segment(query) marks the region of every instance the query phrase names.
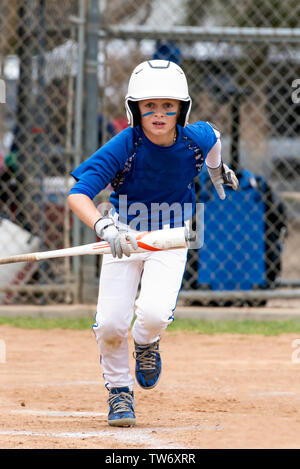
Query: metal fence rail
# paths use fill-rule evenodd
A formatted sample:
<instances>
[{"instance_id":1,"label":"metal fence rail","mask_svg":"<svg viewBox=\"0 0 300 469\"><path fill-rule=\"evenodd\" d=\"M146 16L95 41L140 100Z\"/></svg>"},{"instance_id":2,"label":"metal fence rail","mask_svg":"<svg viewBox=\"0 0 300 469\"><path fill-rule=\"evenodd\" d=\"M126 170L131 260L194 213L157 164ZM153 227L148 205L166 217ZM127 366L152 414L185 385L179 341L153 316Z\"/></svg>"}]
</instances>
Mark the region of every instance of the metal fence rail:
<instances>
[{"instance_id":1,"label":"metal fence rail","mask_svg":"<svg viewBox=\"0 0 300 469\"><path fill-rule=\"evenodd\" d=\"M253 27L224 27L218 26L212 27L190 26L156 27L144 25L105 25L99 32L99 37L103 39L107 38L144 40L148 39L161 40L168 40L172 37L172 41L186 41L186 42L218 40L225 41L233 40L238 42L243 41L263 42L267 41L276 43L281 41L294 42L298 43L300 39L300 28L275 28ZM73 21L76 22L75 18Z\"/></svg>"},{"instance_id":2,"label":"metal fence rail","mask_svg":"<svg viewBox=\"0 0 300 469\"><path fill-rule=\"evenodd\" d=\"M12 1L2 0L0 7L0 76L6 84L6 103L0 105L0 237L3 254L25 250L54 249L91 241L93 234L69 213L65 196L70 186L69 171L111 137L126 127L124 98L130 73L137 63L152 58L163 58L177 61L186 71L193 103L190 122L201 120L214 122L222 134L223 159L239 173L241 188L237 195L229 191L226 204L217 203L204 173L195 181L198 201L205 204L205 245L200 251L190 251L180 298L187 303L216 304L265 302L272 298L298 298L300 282L300 159L299 154L300 90L300 4L295 0L288 0L280 5L274 0L236 2L213 0L207 4L199 0L144 0L140 2L132 0L67 0L60 6L53 0ZM75 259L23 266L17 271L0 268L0 303L96 301L99 267L97 259ZM109 190L95 198L95 203L108 198Z\"/></svg>"}]
</instances>

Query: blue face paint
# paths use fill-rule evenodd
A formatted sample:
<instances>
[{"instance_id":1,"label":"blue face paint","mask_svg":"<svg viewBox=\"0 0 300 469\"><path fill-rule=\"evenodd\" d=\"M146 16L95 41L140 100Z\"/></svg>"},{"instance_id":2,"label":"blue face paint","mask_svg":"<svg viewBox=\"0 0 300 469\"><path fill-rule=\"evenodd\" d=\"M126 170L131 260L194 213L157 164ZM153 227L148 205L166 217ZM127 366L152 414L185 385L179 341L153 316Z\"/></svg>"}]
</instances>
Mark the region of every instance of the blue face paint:
<instances>
[{"instance_id":1,"label":"blue face paint","mask_svg":"<svg viewBox=\"0 0 300 469\"><path fill-rule=\"evenodd\" d=\"M148 112L144 114L141 116L144 117L154 114L154 112Z\"/></svg>"},{"instance_id":2,"label":"blue face paint","mask_svg":"<svg viewBox=\"0 0 300 469\"><path fill-rule=\"evenodd\" d=\"M144 114L142 114L142 117L144 117L154 114L154 112L150 112L152 111L148 112ZM176 112L166 112L165 115L170 116L176 115Z\"/></svg>"}]
</instances>

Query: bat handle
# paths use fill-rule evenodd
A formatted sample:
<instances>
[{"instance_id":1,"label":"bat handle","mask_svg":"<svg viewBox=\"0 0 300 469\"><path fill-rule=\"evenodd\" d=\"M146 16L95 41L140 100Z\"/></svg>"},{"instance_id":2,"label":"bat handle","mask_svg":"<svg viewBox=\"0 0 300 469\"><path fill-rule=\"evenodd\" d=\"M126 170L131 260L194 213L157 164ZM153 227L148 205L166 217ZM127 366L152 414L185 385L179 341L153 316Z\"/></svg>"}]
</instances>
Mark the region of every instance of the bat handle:
<instances>
[{"instance_id":1,"label":"bat handle","mask_svg":"<svg viewBox=\"0 0 300 469\"><path fill-rule=\"evenodd\" d=\"M28 262L37 260L36 256L32 255L24 254L25 255L19 254L21 255L8 256L10 257L2 258L0 260L0 265L15 263L20 262Z\"/></svg>"}]
</instances>

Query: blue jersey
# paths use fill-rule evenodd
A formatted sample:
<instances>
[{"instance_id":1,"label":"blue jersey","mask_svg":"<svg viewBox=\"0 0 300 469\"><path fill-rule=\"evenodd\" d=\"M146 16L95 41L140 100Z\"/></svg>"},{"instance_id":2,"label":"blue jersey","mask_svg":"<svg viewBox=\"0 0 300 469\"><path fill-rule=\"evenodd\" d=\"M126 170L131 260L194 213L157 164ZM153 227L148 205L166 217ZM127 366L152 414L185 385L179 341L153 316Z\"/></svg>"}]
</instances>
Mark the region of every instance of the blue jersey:
<instances>
[{"instance_id":1,"label":"blue jersey","mask_svg":"<svg viewBox=\"0 0 300 469\"><path fill-rule=\"evenodd\" d=\"M195 209L195 198L194 179L201 170L207 154L218 140L211 125L205 122L200 121L183 127L177 124L177 140L172 146L160 146L153 143L146 137L141 127L128 128L119 133L99 149L76 169L71 174L77 182L70 191L70 194L81 193L92 199L109 184L114 188L109 200L120 216L120 221L127 224L138 219L142 223L135 224L134 228L144 230L149 229L161 229L166 223L162 208L165 207L170 219L170 226L182 226L185 220L190 219Z\"/></svg>"}]
</instances>

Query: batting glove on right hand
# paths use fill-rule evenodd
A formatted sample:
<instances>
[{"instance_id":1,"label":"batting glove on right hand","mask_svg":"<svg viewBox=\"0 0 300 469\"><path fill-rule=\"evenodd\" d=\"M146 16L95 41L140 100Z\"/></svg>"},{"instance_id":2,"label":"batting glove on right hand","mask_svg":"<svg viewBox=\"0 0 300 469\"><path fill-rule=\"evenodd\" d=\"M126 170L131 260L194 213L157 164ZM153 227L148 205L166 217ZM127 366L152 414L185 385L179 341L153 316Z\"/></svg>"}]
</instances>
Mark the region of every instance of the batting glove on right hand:
<instances>
[{"instance_id":1,"label":"batting glove on right hand","mask_svg":"<svg viewBox=\"0 0 300 469\"><path fill-rule=\"evenodd\" d=\"M239 182L234 172L225 164L221 163L219 167L215 168L209 168L207 165L208 172L210 176L212 182L217 192L220 199L225 200L226 196L223 186L223 184L227 185L233 189L233 190L237 190L239 186Z\"/></svg>"},{"instance_id":2,"label":"batting glove on right hand","mask_svg":"<svg viewBox=\"0 0 300 469\"><path fill-rule=\"evenodd\" d=\"M124 253L129 258L131 254L130 248L127 242L129 240L134 250L138 248L138 244L134 236L129 233L125 232L120 232L116 226L112 218L108 217L103 217L96 222L94 226L95 231L97 236L103 240L109 243L113 257L123 258L122 257Z\"/></svg>"}]
</instances>

